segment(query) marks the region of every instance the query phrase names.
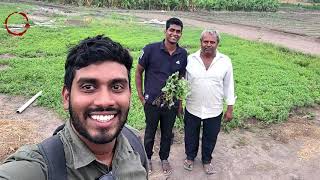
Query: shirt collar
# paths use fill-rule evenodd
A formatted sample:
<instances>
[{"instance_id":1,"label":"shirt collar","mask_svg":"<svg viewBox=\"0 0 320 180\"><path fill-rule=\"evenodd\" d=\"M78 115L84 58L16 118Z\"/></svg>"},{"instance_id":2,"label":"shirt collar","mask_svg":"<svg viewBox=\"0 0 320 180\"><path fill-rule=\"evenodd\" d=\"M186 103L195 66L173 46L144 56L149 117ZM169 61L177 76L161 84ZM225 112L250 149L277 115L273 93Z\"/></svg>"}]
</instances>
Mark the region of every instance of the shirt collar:
<instances>
[{"instance_id":1,"label":"shirt collar","mask_svg":"<svg viewBox=\"0 0 320 180\"><path fill-rule=\"evenodd\" d=\"M68 167L72 167L76 169L86 166L96 160L95 156L81 139L80 139L71 126L71 124L70 120L67 120L65 127L63 132L62 130L62 136L64 143L63 142L66 156L65 154L66 159L66 163ZM113 166L118 164L122 159L126 159L133 151L133 150L130 144L127 139L126 139L122 133L121 132L117 138L115 152L114 157L112 161Z\"/></svg>"},{"instance_id":2,"label":"shirt collar","mask_svg":"<svg viewBox=\"0 0 320 180\"><path fill-rule=\"evenodd\" d=\"M213 61L217 61L217 60L221 59L222 55L217 49L216 51L216 55L213 60ZM201 49L199 50L198 51L194 53L194 57L195 57L200 60L201 60L200 53L201 53Z\"/></svg>"},{"instance_id":3,"label":"shirt collar","mask_svg":"<svg viewBox=\"0 0 320 180\"><path fill-rule=\"evenodd\" d=\"M165 40L164 38L160 44L160 49L167 52L167 50L166 50L164 42L165 42ZM177 46L176 51L172 54L177 54L181 53L182 48L180 47L178 43L175 45Z\"/></svg>"},{"instance_id":4,"label":"shirt collar","mask_svg":"<svg viewBox=\"0 0 320 180\"><path fill-rule=\"evenodd\" d=\"M113 167L118 167L119 165L120 164L125 160L131 159L132 160L136 158L136 154L135 154L133 149L128 140L123 134L124 133L120 133L118 137L117 136L117 141L115 151L112 162L112 169L116 169Z\"/></svg>"},{"instance_id":5,"label":"shirt collar","mask_svg":"<svg viewBox=\"0 0 320 180\"><path fill-rule=\"evenodd\" d=\"M217 49L216 51L216 55L214 59L214 60L218 60L221 59L222 55Z\"/></svg>"},{"instance_id":6,"label":"shirt collar","mask_svg":"<svg viewBox=\"0 0 320 180\"><path fill-rule=\"evenodd\" d=\"M71 126L71 123L69 119L66 123L63 133L65 154L66 159L66 163L68 167L72 167L76 169L80 168L89 164L96 159L94 155L82 140L80 139Z\"/></svg>"}]
</instances>

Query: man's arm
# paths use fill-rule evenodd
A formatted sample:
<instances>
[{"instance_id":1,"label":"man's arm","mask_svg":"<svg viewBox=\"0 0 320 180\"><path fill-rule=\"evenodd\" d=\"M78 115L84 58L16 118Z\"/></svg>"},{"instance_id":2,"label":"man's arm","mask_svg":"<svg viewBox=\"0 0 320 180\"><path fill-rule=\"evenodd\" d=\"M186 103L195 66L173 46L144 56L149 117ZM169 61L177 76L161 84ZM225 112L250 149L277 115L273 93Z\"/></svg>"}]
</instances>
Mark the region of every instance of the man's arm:
<instances>
[{"instance_id":1,"label":"man's arm","mask_svg":"<svg viewBox=\"0 0 320 180\"><path fill-rule=\"evenodd\" d=\"M184 59L183 63L183 67L182 70L179 71L179 78L185 78L186 80L186 68L188 60L187 52L185 50L185 54L183 59ZM184 115L183 108L182 99L180 99L178 105L178 111L177 113L178 117L182 117Z\"/></svg>"},{"instance_id":2,"label":"man's arm","mask_svg":"<svg viewBox=\"0 0 320 180\"><path fill-rule=\"evenodd\" d=\"M4 163L0 165L0 180L46 180L47 172L47 165L46 165L42 156L38 151L37 146L33 145L29 146L26 146L22 147L15 153L11 155L8 159L4 161Z\"/></svg>"},{"instance_id":3,"label":"man's arm","mask_svg":"<svg viewBox=\"0 0 320 180\"><path fill-rule=\"evenodd\" d=\"M229 68L225 76L223 81L223 85L224 97L227 104L227 109L224 115L224 119L227 121L231 121L233 117L233 106L235 102L234 88L234 84L233 71L232 64L230 64Z\"/></svg>"},{"instance_id":4,"label":"man's arm","mask_svg":"<svg viewBox=\"0 0 320 180\"><path fill-rule=\"evenodd\" d=\"M46 176L40 165L40 164L32 162L26 161L14 161L12 162L6 163L1 165L0 168L0 180L46 180Z\"/></svg>"},{"instance_id":5,"label":"man's arm","mask_svg":"<svg viewBox=\"0 0 320 180\"><path fill-rule=\"evenodd\" d=\"M143 90L143 79L142 74L143 76L144 68L139 64L138 63L136 70L135 77L136 83L136 87L138 95L139 98L143 106L145 104L145 100L144 98L142 88Z\"/></svg>"},{"instance_id":6,"label":"man's arm","mask_svg":"<svg viewBox=\"0 0 320 180\"><path fill-rule=\"evenodd\" d=\"M225 121L231 121L233 118L233 105L228 105L227 108L226 113L225 111L224 117Z\"/></svg>"}]
</instances>

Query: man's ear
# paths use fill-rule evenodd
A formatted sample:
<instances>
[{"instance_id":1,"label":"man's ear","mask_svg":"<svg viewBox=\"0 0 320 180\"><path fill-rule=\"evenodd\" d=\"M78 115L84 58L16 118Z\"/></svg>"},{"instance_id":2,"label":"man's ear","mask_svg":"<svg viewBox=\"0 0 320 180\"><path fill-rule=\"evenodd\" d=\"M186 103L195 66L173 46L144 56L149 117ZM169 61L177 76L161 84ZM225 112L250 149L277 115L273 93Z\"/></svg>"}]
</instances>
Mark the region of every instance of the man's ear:
<instances>
[{"instance_id":1,"label":"man's ear","mask_svg":"<svg viewBox=\"0 0 320 180\"><path fill-rule=\"evenodd\" d=\"M64 86L62 90L62 97L64 110L68 110L69 108L69 103L70 93L66 86Z\"/></svg>"}]
</instances>

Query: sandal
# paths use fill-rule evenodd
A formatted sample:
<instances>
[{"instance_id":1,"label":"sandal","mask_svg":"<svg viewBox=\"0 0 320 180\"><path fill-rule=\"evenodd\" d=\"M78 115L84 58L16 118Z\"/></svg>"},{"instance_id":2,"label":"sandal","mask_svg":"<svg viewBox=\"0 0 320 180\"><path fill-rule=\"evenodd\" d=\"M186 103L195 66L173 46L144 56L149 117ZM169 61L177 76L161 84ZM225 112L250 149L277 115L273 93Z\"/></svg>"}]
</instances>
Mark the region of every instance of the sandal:
<instances>
[{"instance_id":1,"label":"sandal","mask_svg":"<svg viewBox=\"0 0 320 180\"><path fill-rule=\"evenodd\" d=\"M148 159L148 166L149 170L148 168L148 174L150 175L152 173L153 167L152 169L152 164L151 159Z\"/></svg>"},{"instance_id":2,"label":"sandal","mask_svg":"<svg viewBox=\"0 0 320 180\"><path fill-rule=\"evenodd\" d=\"M216 172L214 169L213 165L210 163L208 164L203 164L203 168L206 174L209 175L215 174Z\"/></svg>"},{"instance_id":3,"label":"sandal","mask_svg":"<svg viewBox=\"0 0 320 180\"><path fill-rule=\"evenodd\" d=\"M186 158L183 165L185 167L183 168L189 171L192 171L193 169L193 161L192 160L188 160Z\"/></svg>"},{"instance_id":4,"label":"sandal","mask_svg":"<svg viewBox=\"0 0 320 180\"><path fill-rule=\"evenodd\" d=\"M170 175L172 172L172 168L168 160L162 160L161 162L163 173L166 175Z\"/></svg>"}]
</instances>

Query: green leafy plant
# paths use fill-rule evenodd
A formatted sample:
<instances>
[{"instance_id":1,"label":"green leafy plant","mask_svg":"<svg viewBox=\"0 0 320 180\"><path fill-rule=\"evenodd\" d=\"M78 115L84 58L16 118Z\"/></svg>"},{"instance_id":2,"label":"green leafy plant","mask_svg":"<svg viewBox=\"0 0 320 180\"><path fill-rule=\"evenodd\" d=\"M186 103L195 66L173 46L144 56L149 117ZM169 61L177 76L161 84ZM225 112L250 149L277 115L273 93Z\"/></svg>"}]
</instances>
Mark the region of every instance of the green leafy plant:
<instances>
[{"instance_id":1,"label":"green leafy plant","mask_svg":"<svg viewBox=\"0 0 320 180\"><path fill-rule=\"evenodd\" d=\"M183 78L179 78L179 72L176 72L170 76L169 77L166 82L166 85L162 88L162 92L160 96L156 98L153 104L158 106L161 107L166 107L171 108L174 104L175 100L185 100L185 99L190 91L190 88L187 81Z\"/></svg>"}]
</instances>

